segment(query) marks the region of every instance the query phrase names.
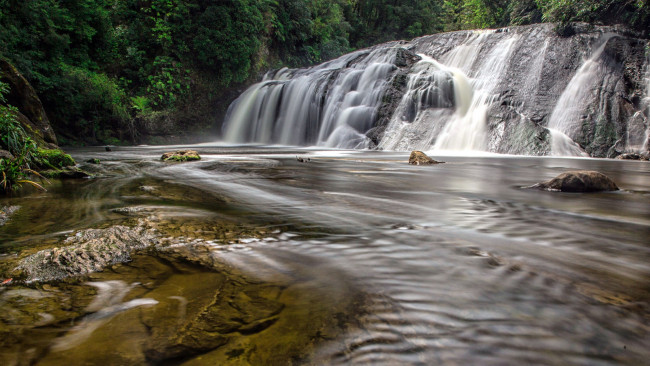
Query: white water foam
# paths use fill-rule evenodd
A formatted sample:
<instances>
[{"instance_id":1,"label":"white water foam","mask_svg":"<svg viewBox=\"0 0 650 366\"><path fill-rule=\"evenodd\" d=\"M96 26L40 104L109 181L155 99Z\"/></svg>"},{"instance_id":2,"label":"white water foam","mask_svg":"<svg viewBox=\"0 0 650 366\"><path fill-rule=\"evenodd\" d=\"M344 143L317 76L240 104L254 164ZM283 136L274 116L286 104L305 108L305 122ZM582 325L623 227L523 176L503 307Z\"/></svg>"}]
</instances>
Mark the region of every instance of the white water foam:
<instances>
[{"instance_id":1,"label":"white water foam","mask_svg":"<svg viewBox=\"0 0 650 366\"><path fill-rule=\"evenodd\" d=\"M614 34L605 34L600 45L578 70L566 87L557 102L547 125L552 137L551 155L558 156L589 156L573 140L578 134L583 122L581 118L584 112L585 106L590 105L596 98L593 89L602 81L605 68L600 58L609 39L615 36Z\"/></svg>"}]
</instances>

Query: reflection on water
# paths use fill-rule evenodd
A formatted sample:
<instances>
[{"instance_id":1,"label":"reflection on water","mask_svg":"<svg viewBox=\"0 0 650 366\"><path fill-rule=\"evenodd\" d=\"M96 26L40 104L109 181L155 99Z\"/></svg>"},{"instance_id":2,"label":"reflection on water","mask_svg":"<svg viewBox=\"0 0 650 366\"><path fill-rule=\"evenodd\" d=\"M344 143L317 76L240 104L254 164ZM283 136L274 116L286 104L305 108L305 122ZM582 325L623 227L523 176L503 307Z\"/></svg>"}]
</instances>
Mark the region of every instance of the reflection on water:
<instances>
[{"instance_id":1,"label":"reflection on water","mask_svg":"<svg viewBox=\"0 0 650 366\"><path fill-rule=\"evenodd\" d=\"M36 284L1 289L3 334L23 334L18 340L5 342L0 358L15 363L55 364L77 360L94 365L109 359L121 364L164 363L196 365L209 364L522 364L641 365L650 355L650 306L650 168L647 163L609 160L495 156L483 157L443 157L446 165L408 166L406 153L295 150L267 147L222 147L203 144L197 148L204 160L181 164L165 164L157 161L164 148L147 147L118 149L110 153L87 149L71 152L79 162L98 157L103 164L91 167L100 177L93 180L55 183L48 191L12 200L22 208L0 232L4 274L19 257L50 246L61 246L64 238L79 229L128 225L144 218L159 237L156 245L125 263L68 283ZM599 170L615 180L622 192L573 194L522 189L571 169ZM21 299L31 299L39 306L33 310ZM300 163L295 156L311 158Z\"/></svg>"}]
</instances>

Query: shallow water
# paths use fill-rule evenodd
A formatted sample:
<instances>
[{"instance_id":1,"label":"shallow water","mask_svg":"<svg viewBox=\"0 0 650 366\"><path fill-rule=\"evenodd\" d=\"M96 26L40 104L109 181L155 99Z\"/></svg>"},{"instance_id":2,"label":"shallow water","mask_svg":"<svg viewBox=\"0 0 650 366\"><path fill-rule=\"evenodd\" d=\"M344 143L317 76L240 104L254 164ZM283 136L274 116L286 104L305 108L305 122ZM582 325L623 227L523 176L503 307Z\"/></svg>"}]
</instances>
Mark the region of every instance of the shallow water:
<instances>
[{"instance_id":1,"label":"shallow water","mask_svg":"<svg viewBox=\"0 0 650 366\"><path fill-rule=\"evenodd\" d=\"M142 364L383 364L517 364L642 365L650 355L650 164L633 161L506 156L432 156L447 163L433 166L409 166L407 153L344 151L252 146L229 147L206 144L195 146L203 160L180 164L159 162L160 154L176 147L115 148L113 153L91 148L70 151L77 161L99 158L102 164L85 166L101 176L92 180L54 182L46 193L32 193L10 200L22 208L0 232L3 267L38 249L61 245L63 239L77 230L135 224L136 220L154 214L156 228L172 250L140 252L131 262L62 283L19 285L2 288L3 335L22 333L0 356L13 363L55 364L63 362ZM623 190L609 193L574 194L523 189L572 169L598 170L613 178ZM244 296L235 308L253 304L238 326L227 331L197 325L223 322L211 315L226 305L219 293ZM40 297L41 310L28 309L16 299ZM182 339L201 336L196 345ZM110 284L120 289L110 295Z\"/></svg>"}]
</instances>

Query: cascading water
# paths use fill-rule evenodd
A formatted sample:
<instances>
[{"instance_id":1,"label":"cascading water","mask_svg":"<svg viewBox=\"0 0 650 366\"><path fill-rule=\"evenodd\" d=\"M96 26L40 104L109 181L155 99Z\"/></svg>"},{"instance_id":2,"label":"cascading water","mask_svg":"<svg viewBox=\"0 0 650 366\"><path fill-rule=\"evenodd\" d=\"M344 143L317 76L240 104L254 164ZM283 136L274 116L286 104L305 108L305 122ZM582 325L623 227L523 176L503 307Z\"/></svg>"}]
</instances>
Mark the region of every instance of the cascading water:
<instances>
[{"instance_id":1,"label":"cascading water","mask_svg":"<svg viewBox=\"0 0 650 366\"><path fill-rule=\"evenodd\" d=\"M557 156L589 156L573 139L577 134L583 123L590 123L582 118L586 106L592 104L596 99L594 89L602 83L606 70L600 58L609 40L616 35L610 34L604 36L599 47L593 53L590 58L586 60L571 80L560 97L550 117L547 128L551 134L551 154Z\"/></svg>"},{"instance_id":2,"label":"cascading water","mask_svg":"<svg viewBox=\"0 0 650 366\"><path fill-rule=\"evenodd\" d=\"M284 69L266 74L263 81L250 87L231 106L223 128L225 141L236 143L244 142L359 149L376 148L387 150L465 150L534 155L575 155L614 156L624 150L642 150L647 143L648 124L645 110L650 104L646 98L640 112L639 105L632 105L632 94L646 83L633 74L628 71L642 69L647 62L642 41L618 35L612 42L615 30L611 28L581 29L572 37L557 37L551 25L537 25L489 31L462 31L423 37L407 42L393 42L349 54L332 61L307 69ZM584 54L592 54L585 62Z\"/></svg>"},{"instance_id":3,"label":"cascading water","mask_svg":"<svg viewBox=\"0 0 650 366\"><path fill-rule=\"evenodd\" d=\"M487 129L488 109L498 96L492 92L500 82L507 70L508 62L518 40L518 35L502 40L491 50L486 59L482 60L480 67L474 76L472 86L474 90L470 104L466 111L460 110L454 116L435 144L434 149L451 150L487 150ZM445 62L451 66L465 67L468 71L472 69L472 65L464 65L467 58L463 53L451 51ZM473 53L480 48L475 45ZM478 56L474 56L469 59L478 59Z\"/></svg>"},{"instance_id":4,"label":"cascading water","mask_svg":"<svg viewBox=\"0 0 650 366\"><path fill-rule=\"evenodd\" d=\"M371 52L361 51L344 56L338 59L307 70L290 70L284 69L266 75L263 81L251 87L240 96L231 108L225 128L225 140L233 142L245 142L276 143L290 145L315 145L342 148L366 148L369 140L364 134L374 123L376 110L380 103L390 73L397 68L393 63L396 49L388 46Z\"/></svg>"},{"instance_id":5,"label":"cascading water","mask_svg":"<svg viewBox=\"0 0 650 366\"><path fill-rule=\"evenodd\" d=\"M466 114L471 104L473 90L466 76L458 70L447 67L424 55L419 55L422 59L414 66L409 78L406 92L402 98L389 124L379 147L386 150L393 150L406 149L410 146L419 149L428 149L445 124L438 124L437 129L432 121L445 121L454 113L461 115Z\"/></svg>"},{"instance_id":6,"label":"cascading water","mask_svg":"<svg viewBox=\"0 0 650 366\"><path fill-rule=\"evenodd\" d=\"M492 92L501 81L507 69L508 62L518 40L519 36L509 37L494 45L485 59L478 59L489 32L474 33L462 44L443 56L444 65L425 55L420 55L422 60L413 67L405 95L393 116L380 145L380 148L404 150L411 148L445 150L474 150L483 151L487 149L487 129L488 109L498 96ZM449 96L453 96L455 111L450 113ZM437 100L430 100L432 95L436 96ZM472 75L473 79L469 79L466 74Z\"/></svg>"}]
</instances>

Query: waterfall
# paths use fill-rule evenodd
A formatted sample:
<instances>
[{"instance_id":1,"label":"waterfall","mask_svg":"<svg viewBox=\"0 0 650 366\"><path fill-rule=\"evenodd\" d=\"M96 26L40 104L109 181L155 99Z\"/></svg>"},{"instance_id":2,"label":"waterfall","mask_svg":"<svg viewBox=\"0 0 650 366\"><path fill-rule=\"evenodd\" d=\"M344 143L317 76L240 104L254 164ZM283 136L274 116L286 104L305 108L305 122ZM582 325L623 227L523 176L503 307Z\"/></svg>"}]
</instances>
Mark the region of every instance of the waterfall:
<instances>
[{"instance_id":1,"label":"waterfall","mask_svg":"<svg viewBox=\"0 0 650 366\"><path fill-rule=\"evenodd\" d=\"M519 37L509 37L493 46L485 59L479 60L479 56L489 32L473 33L462 45L453 49L443 57L443 64L425 55L420 55L422 60L415 65L409 78L407 90L388 127L380 148L404 150L408 148L446 150L474 150L483 151L487 149L487 111L497 96L492 92L501 81L506 71L510 55L515 48ZM455 111L450 113L449 94L453 95ZM431 95L436 95L439 99L434 102L428 100ZM467 74L472 74L473 78L468 78Z\"/></svg>"},{"instance_id":2,"label":"waterfall","mask_svg":"<svg viewBox=\"0 0 650 366\"><path fill-rule=\"evenodd\" d=\"M460 31L421 37L408 42L391 42L351 53L334 60L306 69L283 69L267 73L262 81L250 87L230 106L223 128L224 141L235 143L254 143L358 149L376 148L388 150L460 150L485 151L514 154L585 156L585 149L594 156L613 156L620 150L641 151L648 145L650 96L638 103L638 89L650 89L648 63L643 49L645 41L614 34L611 27L581 28L571 37L558 37L551 23L485 31ZM643 73L647 80L638 80Z\"/></svg>"},{"instance_id":3,"label":"waterfall","mask_svg":"<svg viewBox=\"0 0 650 366\"><path fill-rule=\"evenodd\" d=\"M470 107L473 91L467 78L460 70L447 67L424 55L420 54L421 60L415 64L410 74L406 90L390 121L379 147L386 150L405 150L410 147L425 150L431 147L432 142L441 131L441 126L431 128L437 119L443 121L453 113L464 115Z\"/></svg>"},{"instance_id":4,"label":"waterfall","mask_svg":"<svg viewBox=\"0 0 650 366\"><path fill-rule=\"evenodd\" d=\"M551 154L558 156L590 156L572 140L577 136L583 123L591 123L582 118L585 108L596 100L595 89L602 84L605 68L600 58L609 40L615 34L608 34L603 37L600 45L578 70L562 93L551 114L547 127L552 137Z\"/></svg>"},{"instance_id":5,"label":"waterfall","mask_svg":"<svg viewBox=\"0 0 650 366\"><path fill-rule=\"evenodd\" d=\"M476 150L483 151L487 149L487 129L488 109L498 96L493 92L506 74L508 63L519 37L515 36L505 39L494 46L485 59L479 61L480 66L474 76L472 84L474 91L468 108L458 110L445 128L435 144L434 149L441 150ZM471 70L471 64L467 64L466 60L478 60L478 52L481 48L476 45L471 48L469 57L463 52L457 52L463 49L460 47L451 52L447 59L447 64L458 67L462 69ZM477 40L482 39L478 36Z\"/></svg>"},{"instance_id":6,"label":"waterfall","mask_svg":"<svg viewBox=\"0 0 650 366\"><path fill-rule=\"evenodd\" d=\"M333 61L305 70L291 70L283 69L266 75L263 81L250 87L231 106L224 129L225 140L231 142L275 143L289 145L315 145L339 148L366 148L369 140L364 134L375 123L375 115L390 75L397 67L393 64L396 49L391 46L370 51L361 51L350 54Z\"/></svg>"}]
</instances>

